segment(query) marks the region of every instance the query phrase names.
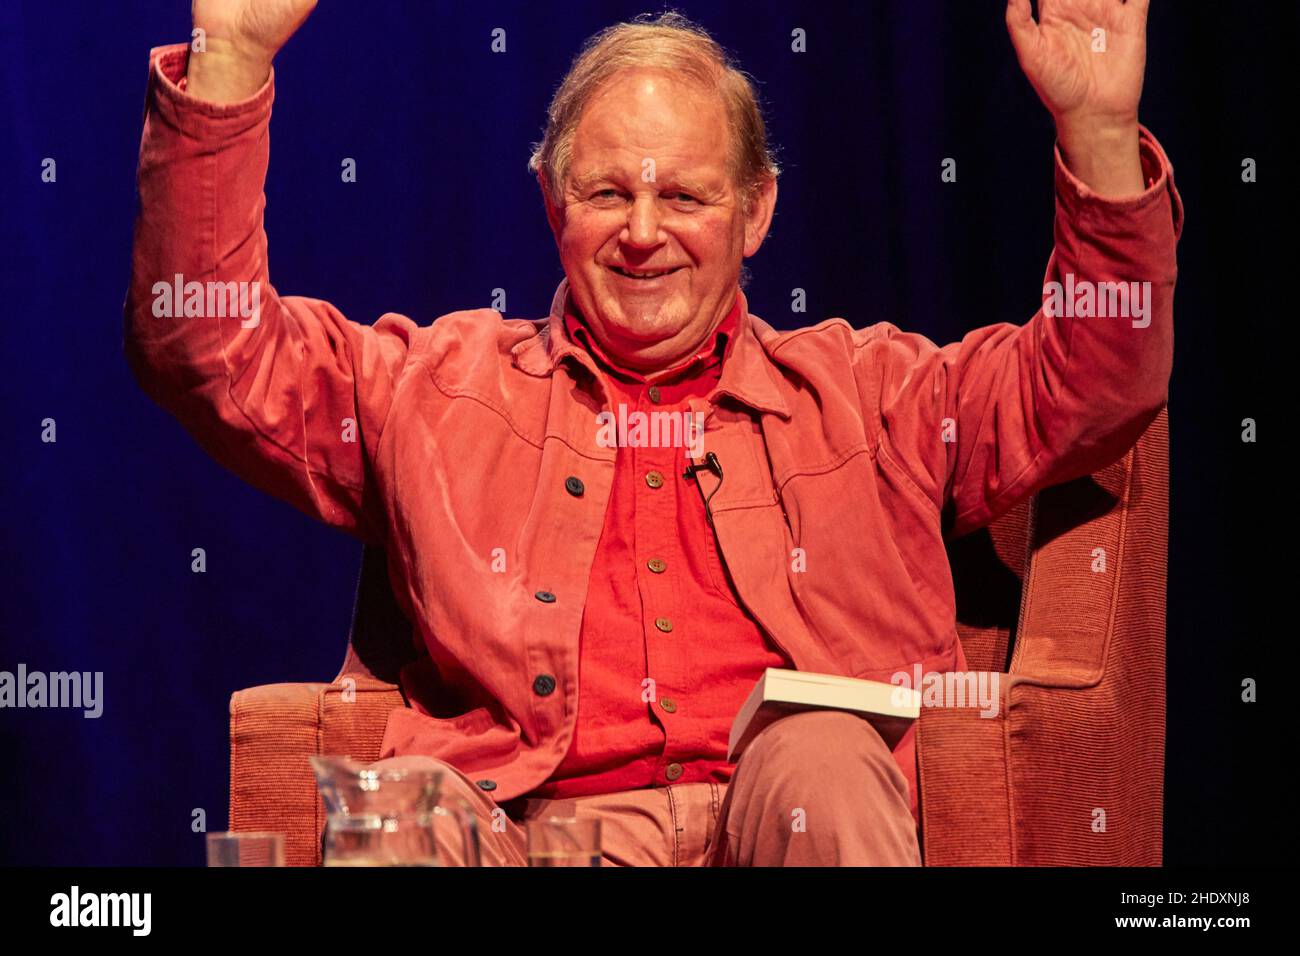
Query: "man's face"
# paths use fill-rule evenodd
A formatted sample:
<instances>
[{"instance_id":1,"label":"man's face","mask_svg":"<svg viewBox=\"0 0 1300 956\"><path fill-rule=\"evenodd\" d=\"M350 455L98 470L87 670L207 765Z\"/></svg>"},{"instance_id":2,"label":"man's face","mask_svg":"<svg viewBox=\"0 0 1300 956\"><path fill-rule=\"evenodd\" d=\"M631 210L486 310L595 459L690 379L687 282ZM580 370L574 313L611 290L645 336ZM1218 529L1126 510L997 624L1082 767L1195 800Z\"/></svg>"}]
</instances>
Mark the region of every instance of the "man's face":
<instances>
[{"instance_id":1,"label":"man's face","mask_svg":"<svg viewBox=\"0 0 1300 956\"><path fill-rule=\"evenodd\" d=\"M606 83L586 107L575 133L562 207L556 210L547 197L548 214L575 301L602 346L625 365L645 371L668 366L697 348L733 306L742 258L755 254L766 234L777 194L774 180L760 192L747 218L742 208L742 196L728 172L729 130L721 97L659 71L639 70L620 73Z\"/></svg>"}]
</instances>

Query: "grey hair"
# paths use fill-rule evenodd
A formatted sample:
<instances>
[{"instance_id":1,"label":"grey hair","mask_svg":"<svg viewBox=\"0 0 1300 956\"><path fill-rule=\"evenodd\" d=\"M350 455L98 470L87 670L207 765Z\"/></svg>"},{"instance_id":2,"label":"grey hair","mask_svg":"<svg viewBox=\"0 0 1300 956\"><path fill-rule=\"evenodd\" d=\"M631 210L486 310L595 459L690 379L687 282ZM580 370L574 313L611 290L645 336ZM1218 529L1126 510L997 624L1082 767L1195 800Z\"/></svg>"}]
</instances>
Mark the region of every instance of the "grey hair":
<instances>
[{"instance_id":1,"label":"grey hair","mask_svg":"<svg viewBox=\"0 0 1300 956\"><path fill-rule=\"evenodd\" d=\"M741 190L746 214L761 185L780 176L780 169L766 136L766 127L753 81L703 27L670 9L656 16L642 13L631 21L609 26L587 40L551 100L543 139L535 145L527 167L535 174L544 173L554 205L561 206L572 153L573 138L584 109L603 84L620 71L639 68L667 71L721 95L731 131L731 154L727 161L734 184Z\"/></svg>"}]
</instances>

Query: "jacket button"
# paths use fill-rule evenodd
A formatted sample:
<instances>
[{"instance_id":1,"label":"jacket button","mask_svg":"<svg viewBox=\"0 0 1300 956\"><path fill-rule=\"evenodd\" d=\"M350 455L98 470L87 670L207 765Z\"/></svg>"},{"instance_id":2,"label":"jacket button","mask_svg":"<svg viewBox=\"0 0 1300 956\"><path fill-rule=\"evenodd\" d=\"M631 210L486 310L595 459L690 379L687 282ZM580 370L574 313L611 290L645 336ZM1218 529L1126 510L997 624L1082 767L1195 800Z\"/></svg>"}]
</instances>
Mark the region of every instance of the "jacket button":
<instances>
[{"instance_id":1,"label":"jacket button","mask_svg":"<svg viewBox=\"0 0 1300 956\"><path fill-rule=\"evenodd\" d=\"M662 486L664 482L664 478L661 472L655 471L651 471L646 474L645 479L647 485L652 488L658 488Z\"/></svg>"},{"instance_id":2,"label":"jacket button","mask_svg":"<svg viewBox=\"0 0 1300 956\"><path fill-rule=\"evenodd\" d=\"M678 763L670 763L665 770L665 775L670 781L678 779L683 774L683 767Z\"/></svg>"},{"instance_id":3,"label":"jacket button","mask_svg":"<svg viewBox=\"0 0 1300 956\"><path fill-rule=\"evenodd\" d=\"M666 568L666 562L658 558L653 558L647 561L647 567L656 574L663 573Z\"/></svg>"},{"instance_id":4,"label":"jacket button","mask_svg":"<svg viewBox=\"0 0 1300 956\"><path fill-rule=\"evenodd\" d=\"M660 388L656 385L651 385L648 390L648 397L651 402L657 404L661 401L661 393Z\"/></svg>"},{"instance_id":5,"label":"jacket button","mask_svg":"<svg viewBox=\"0 0 1300 956\"><path fill-rule=\"evenodd\" d=\"M491 791L497 789L497 784L494 780L488 779L484 779L476 782L479 788L485 791Z\"/></svg>"},{"instance_id":6,"label":"jacket button","mask_svg":"<svg viewBox=\"0 0 1300 956\"><path fill-rule=\"evenodd\" d=\"M556 600L556 596L554 593L544 590L540 590L535 593L536 600L546 603L554 603Z\"/></svg>"},{"instance_id":7,"label":"jacket button","mask_svg":"<svg viewBox=\"0 0 1300 956\"><path fill-rule=\"evenodd\" d=\"M671 698L664 697L666 698L660 698L660 703L662 708L669 713L675 713L677 708L675 701Z\"/></svg>"},{"instance_id":8,"label":"jacket button","mask_svg":"<svg viewBox=\"0 0 1300 956\"><path fill-rule=\"evenodd\" d=\"M581 497L584 493L584 484L580 479L575 476L568 476L565 481L565 487L568 492L575 497Z\"/></svg>"},{"instance_id":9,"label":"jacket button","mask_svg":"<svg viewBox=\"0 0 1300 956\"><path fill-rule=\"evenodd\" d=\"M536 677L533 683L533 691L540 696L546 696L552 693L556 687L556 680L552 675L546 674L541 674Z\"/></svg>"},{"instance_id":10,"label":"jacket button","mask_svg":"<svg viewBox=\"0 0 1300 956\"><path fill-rule=\"evenodd\" d=\"M671 620L665 617L660 617L655 619L655 626L661 631L667 633L673 631L673 626Z\"/></svg>"}]
</instances>

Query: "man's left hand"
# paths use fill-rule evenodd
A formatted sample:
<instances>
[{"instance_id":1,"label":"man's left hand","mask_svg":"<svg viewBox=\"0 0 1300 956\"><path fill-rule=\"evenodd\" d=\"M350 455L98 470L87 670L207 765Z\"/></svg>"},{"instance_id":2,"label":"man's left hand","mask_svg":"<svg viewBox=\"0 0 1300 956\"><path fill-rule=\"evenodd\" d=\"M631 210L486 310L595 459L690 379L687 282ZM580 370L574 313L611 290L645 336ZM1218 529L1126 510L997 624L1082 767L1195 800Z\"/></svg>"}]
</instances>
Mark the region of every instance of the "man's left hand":
<instances>
[{"instance_id":1,"label":"man's left hand","mask_svg":"<svg viewBox=\"0 0 1300 956\"><path fill-rule=\"evenodd\" d=\"M1029 0L1007 0L1006 24L1021 67L1054 119L1065 160L1073 172L1097 193L1108 196L1140 193L1144 187L1138 149L1138 106L1142 90L1146 50L1145 35L1149 0L1038 0L1039 18L1035 21Z\"/></svg>"}]
</instances>

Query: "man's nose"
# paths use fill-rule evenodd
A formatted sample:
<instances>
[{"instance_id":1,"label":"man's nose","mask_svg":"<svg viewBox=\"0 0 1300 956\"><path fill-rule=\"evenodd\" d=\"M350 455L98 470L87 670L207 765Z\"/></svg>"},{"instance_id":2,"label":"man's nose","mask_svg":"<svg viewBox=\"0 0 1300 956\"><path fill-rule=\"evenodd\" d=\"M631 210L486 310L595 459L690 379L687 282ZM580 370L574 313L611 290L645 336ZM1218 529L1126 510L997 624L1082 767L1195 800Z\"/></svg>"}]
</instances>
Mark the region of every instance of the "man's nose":
<instances>
[{"instance_id":1,"label":"man's nose","mask_svg":"<svg viewBox=\"0 0 1300 956\"><path fill-rule=\"evenodd\" d=\"M635 197L629 208L625 242L630 245L641 248L652 247L661 243L660 235L661 214L656 197L646 194L640 194Z\"/></svg>"}]
</instances>

